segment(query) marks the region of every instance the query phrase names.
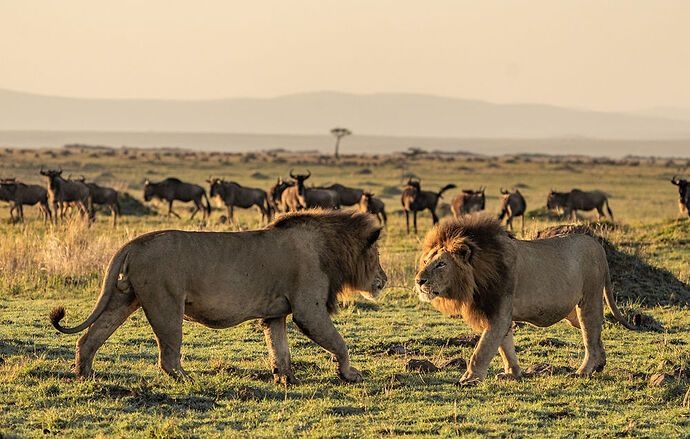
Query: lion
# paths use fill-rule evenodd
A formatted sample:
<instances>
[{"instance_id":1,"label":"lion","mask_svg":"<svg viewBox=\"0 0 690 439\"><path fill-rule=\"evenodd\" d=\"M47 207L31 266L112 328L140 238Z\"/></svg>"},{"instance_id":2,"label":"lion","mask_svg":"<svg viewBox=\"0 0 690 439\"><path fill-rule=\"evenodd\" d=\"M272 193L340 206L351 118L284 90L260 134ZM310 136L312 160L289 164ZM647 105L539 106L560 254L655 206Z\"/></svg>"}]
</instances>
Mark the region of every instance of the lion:
<instances>
[{"instance_id":1,"label":"lion","mask_svg":"<svg viewBox=\"0 0 690 439\"><path fill-rule=\"evenodd\" d=\"M429 302L441 312L455 316L462 316L472 328L482 333L465 373L459 380L458 385L470 385L484 380L490 362L498 349L503 361L505 371L496 377L518 379L522 373L517 361L511 326L513 321L530 323L536 326L548 327L566 318L572 326L581 330L585 344L585 359L576 374L589 375L602 369L607 361L601 340L603 317L602 293L617 321L630 329L636 329L621 316L614 300L605 251L595 238L587 235L578 235L531 241L518 240L504 229L496 219L483 215L473 215L446 222L430 230L425 238L414 288L421 302Z\"/></svg>"},{"instance_id":2,"label":"lion","mask_svg":"<svg viewBox=\"0 0 690 439\"><path fill-rule=\"evenodd\" d=\"M337 374L344 382L362 382L362 374L350 364L347 347L329 316L338 309L337 297L342 294L357 292L372 300L379 296L387 281L387 277L379 262L377 241L381 231L370 215L352 212L311 210L283 215L263 229L243 232L189 232L174 230L157 231L140 236L124 245L111 260L95 308L84 322L73 328L64 328L59 323L66 313L61 306L50 313L51 323L62 333L75 333L88 329L78 340L76 350L76 373L79 378L91 375L94 354L113 332L138 308L142 308L155 334L159 349L159 365L164 372L177 379L188 376L181 364L182 323L184 319L215 329L226 328L248 320L260 319L269 351L269 360L276 384L299 384L291 369L285 317L291 313L294 323L304 334L333 355L337 365Z\"/></svg>"}]
</instances>

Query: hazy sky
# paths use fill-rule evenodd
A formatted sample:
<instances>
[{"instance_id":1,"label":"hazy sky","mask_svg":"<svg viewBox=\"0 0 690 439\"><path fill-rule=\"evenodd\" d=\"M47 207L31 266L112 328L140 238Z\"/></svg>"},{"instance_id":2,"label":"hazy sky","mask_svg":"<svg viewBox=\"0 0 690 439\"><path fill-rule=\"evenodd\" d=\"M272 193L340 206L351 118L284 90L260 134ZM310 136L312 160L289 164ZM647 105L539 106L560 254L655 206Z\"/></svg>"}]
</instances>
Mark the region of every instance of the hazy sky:
<instances>
[{"instance_id":1,"label":"hazy sky","mask_svg":"<svg viewBox=\"0 0 690 439\"><path fill-rule=\"evenodd\" d=\"M0 0L0 88L76 97L203 99L233 97L265 97L309 91L333 90L358 93L411 92L503 102L533 102L607 110L631 110L655 106L690 107L690 0L632 0L422 1L285 0L199 1L145 0L128 1L66 0L56 1Z\"/></svg>"}]
</instances>

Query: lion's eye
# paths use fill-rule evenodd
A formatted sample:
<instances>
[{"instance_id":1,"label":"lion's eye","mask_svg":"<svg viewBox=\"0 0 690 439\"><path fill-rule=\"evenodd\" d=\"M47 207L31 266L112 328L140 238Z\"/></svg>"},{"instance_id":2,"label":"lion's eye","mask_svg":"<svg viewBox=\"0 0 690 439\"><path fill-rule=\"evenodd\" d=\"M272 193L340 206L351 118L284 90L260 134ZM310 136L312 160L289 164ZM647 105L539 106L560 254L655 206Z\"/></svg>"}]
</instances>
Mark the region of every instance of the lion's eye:
<instances>
[{"instance_id":1,"label":"lion's eye","mask_svg":"<svg viewBox=\"0 0 690 439\"><path fill-rule=\"evenodd\" d=\"M441 268L447 265L446 264L446 263L441 261L440 260L437 264L437 268Z\"/></svg>"}]
</instances>

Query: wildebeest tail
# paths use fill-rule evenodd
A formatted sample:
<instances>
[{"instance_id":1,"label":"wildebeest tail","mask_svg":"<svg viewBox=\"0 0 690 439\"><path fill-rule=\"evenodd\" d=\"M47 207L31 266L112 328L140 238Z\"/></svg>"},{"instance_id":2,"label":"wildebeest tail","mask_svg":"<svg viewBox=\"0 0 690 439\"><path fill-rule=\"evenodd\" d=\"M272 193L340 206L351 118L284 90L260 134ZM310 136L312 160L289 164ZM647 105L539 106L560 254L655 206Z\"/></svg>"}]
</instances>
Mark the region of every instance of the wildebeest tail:
<instances>
[{"instance_id":1,"label":"wildebeest tail","mask_svg":"<svg viewBox=\"0 0 690 439\"><path fill-rule=\"evenodd\" d=\"M207 215L210 215L211 213L211 208L209 199L204 189L203 194L203 195L206 201L206 209Z\"/></svg>"},{"instance_id":2,"label":"wildebeest tail","mask_svg":"<svg viewBox=\"0 0 690 439\"><path fill-rule=\"evenodd\" d=\"M604 296L607 304L613 315L616 320L624 326L629 329L634 330L638 329L638 328L629 323L621 314L616 304L615 299L613 295L612 286L609 273L607 268L606 276L605 280Z\"/></svg>"},{"instance_id":3,"label":"wildebeest tail","mask_svg":"<svg viewBox=\"0 0 690 439\"><path fill-rule=\"evenodd\" d=\"M269 203L269 198L267 194L263 194L264 202L266 211L267 221L271 221L273 211L270 201Z\"/></svg>"},{"instance_id":4,"label":"wildebeest tail","mask_svg":"<svg viewBox=\"0 0 690 439\"><path fill-rule=\"evenodd\" d=\"M606 207L609 215L612 221L614 221L614 218L611 210L609 206L608 199L605 199Z\"/></svg>"},{"instance_id":5,"label":"wildebeest tail","mask_svg":"<svg viewBox=\"0 0 690 439\"><path fill-rule=\"evenodd\" d=\"M50 320L54 327L60 332L70 334L80 332L87 328L97 320L106 308L112 296L118 293L116 289L124 293L129 293L131 290L131 285L127 277L127 262L128 248L123 248L114 256L109 265L108 271L104 280L101 293L93 310L84 322L77 326L72 328L65 328L59 323L65 315L65 310L62 306L54 308L49 315Z\"/></svg>"},{"instance_id":6,"label":"wildebeest tail","mask_svg":"<svg viewBox=\"0 0 690 439\"><path fill-rule=\"evenodd\" d=\"M454 184L449 184L440 189L440 190L437 194L438 198L439 196L439 199L446 190L452 189L458 187Z\"/></svg>"}]
</instances>

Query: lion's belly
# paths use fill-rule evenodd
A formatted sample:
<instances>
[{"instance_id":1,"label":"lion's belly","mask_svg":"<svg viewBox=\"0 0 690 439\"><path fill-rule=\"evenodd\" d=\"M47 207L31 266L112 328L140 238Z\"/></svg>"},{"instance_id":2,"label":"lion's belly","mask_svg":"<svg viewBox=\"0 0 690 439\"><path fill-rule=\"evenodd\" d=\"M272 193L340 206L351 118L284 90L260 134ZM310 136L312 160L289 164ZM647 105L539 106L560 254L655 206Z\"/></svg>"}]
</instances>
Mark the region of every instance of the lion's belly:
<instances>
[{"instance_id":1,"label":"lion's belly","mask_svg":"<svg viewBox=\"0 0 690 439\"><path fill-rule=\"evenodd\" d=\"M290 305L288 301L285 297L277 297L266 300L261 300L250 303L240 300L228 302L220 303L204 298L206 300L195 300L193 297L188 299L185 305L185 319L191 321L216 329L225 328L237 325L245 321L261 318L272 318L285 316L290 313Z\"/></svg>"},{"instance_id":2,"label":"lion's belly","mask_svg":"<svg viewBox=\"0 0 690 439\"><path fill-rule=\"evenodd\" d=\"M513 320L527 322L539 326L550 326L567 317L583 297L583 287L584 281L581 267L577 259L570 259L566 261L544 261L543 265L531 263L522 265L523 270L515 270L519 273L513 298ZM518 260L518 268L522 263Z\"/></svg>"}]
</instances>

